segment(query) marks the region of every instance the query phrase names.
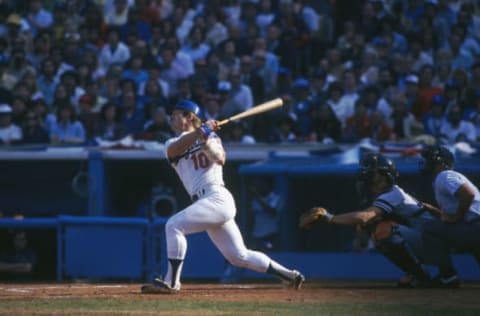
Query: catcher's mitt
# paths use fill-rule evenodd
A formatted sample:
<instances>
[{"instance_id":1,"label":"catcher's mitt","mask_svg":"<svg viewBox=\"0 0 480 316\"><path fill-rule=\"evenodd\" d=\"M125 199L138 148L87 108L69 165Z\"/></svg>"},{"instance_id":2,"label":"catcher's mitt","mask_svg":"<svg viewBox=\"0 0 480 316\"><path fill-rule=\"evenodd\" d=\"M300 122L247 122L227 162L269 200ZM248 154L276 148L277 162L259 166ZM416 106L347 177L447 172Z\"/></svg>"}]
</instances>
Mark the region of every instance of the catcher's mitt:
<instances>
[{"instance_id":1,"label":"catcher's mitt","mask_svg":"<svg viewBox=\"0 0 480 316\"><path fill-rule=\"evenodd\" d=\"M325 208L321 207L314 207L309 210L305 212L300 216L299 223L299 227L302 228L309 228L314 224L324 222L329 222L333 216L333 215L328 212Z\"/></svg>"}]
</instances>

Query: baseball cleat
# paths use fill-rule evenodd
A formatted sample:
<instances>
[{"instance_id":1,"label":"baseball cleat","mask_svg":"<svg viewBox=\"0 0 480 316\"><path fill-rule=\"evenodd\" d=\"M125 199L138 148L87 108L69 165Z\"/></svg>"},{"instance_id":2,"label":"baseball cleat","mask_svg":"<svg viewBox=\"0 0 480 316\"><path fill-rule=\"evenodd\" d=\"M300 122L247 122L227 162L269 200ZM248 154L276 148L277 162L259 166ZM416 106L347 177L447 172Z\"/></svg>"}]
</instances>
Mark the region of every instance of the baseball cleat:
<instances>
[{"instance_id":1,"label":"baseball cleat","mask_svg":"<svg viewBox=\"0 0 480 316\"><path fill-rule=\"evenodd\" d=\"M305 278L300 272L295 270L294 273L295 273L295 277L292 279L291 283L292 287L296 290L299 290L302 286L306 279Z\"/></svg>"},{"instance_id":2,"label":"baseball cleat","mask_svg":"<svg viewBox=\"0 0 480 316\"><path fill-rule=\"evenodd\" d=\"M429 279L424 279L423 281L418 278L414 276L409 275L405 275L397 282L396 286L399 288L424 288L429 287L430 281Z\"/></svg>"},{"instance_id":3,"label":"baseball cleat","mask_svg":"<svg viewBox=\"0 0 480 316\"><path fill-rule=\"evenodd\" d=\"M454 274L453 275L447 276L441 277L443 276L438 276L432 279L430 283L430 287L437 288L456 288L460 287L460 281L458 277L458 275Z\"/></svg>"},{"instance_id":4,"label":"baseball cleat","mask_svg":"<svg viewBox=\"0 0 480 316\"><path fill-rule=\"evenodd\" d=\"M163 280L159 278L155 278L152 284L145 285L141 287L141 293L144 294L171 294L178 293L180 290L180 286L172 287L169 285Z\"/></svg>"}]
</instances>

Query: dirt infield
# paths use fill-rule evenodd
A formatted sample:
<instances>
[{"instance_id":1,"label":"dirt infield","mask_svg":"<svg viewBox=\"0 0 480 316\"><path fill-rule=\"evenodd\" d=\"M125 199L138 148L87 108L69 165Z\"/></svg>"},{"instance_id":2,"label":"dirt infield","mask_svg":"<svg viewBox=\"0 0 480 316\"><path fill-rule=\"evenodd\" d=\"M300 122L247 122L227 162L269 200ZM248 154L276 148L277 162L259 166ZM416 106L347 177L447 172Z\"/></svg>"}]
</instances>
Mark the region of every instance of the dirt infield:
<instances>
[{"instance_id":1,"label":"dirt infield","mask_svg":"<svg viewBox=\"0 0 480 316\"><path fill-rule=\"evenodd\" d=\"M184 283L180 293L168 295L154 294L140 294L141 284L102 284L76 283L18 284L0 283L0 302L25 301L29 302L59 299L113 299L156 300L179 300L239 302L307 302L370 303L387 303L430 304L450 306L457 305L479 307L480 284L464 284L460 289L396 289L391 283L381 282L313 281L308 283L299 291L285 288L280 284L273 283L259 284L229 284L197 283Z\"/></svg>"}]
</instances>

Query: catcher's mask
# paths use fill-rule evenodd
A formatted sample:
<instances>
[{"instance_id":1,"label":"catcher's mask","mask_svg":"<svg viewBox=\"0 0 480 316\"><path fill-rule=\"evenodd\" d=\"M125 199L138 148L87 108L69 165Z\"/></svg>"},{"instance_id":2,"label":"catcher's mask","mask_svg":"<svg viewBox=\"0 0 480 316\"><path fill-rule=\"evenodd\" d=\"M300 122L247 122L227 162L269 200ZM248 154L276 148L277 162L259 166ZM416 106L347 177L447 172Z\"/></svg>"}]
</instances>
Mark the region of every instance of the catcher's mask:
<instances>
[{"instance_id":1,"label":"catcher's mask","mask_svg":"<svg viewBox=\"0 0 480 316\"><path fill-rule=\"evenodd\" d=\"M367 153L363 158L360 163L359 174L359 180L370 192L374 184L376 171L379 174L384 176L387 180L388 186L390 187L395 184L398 177L398 172L394 161L378 153Z\"/></svg>"},{"instance_id":2,"label":"catcher's mask","mask_svg":"<svg viewBox=\"0 0 480 316\"><path fill-rule=\"evenodd\" d=\"M436 146L428 146L423 149L421 153L422 158L419 162L419 171L427 175L432 173L435 167L440 165L445 169L453 169L454 165L454 157L452 153L446 148L442 146L434 145Z\"/></svg>"}]
</instances>

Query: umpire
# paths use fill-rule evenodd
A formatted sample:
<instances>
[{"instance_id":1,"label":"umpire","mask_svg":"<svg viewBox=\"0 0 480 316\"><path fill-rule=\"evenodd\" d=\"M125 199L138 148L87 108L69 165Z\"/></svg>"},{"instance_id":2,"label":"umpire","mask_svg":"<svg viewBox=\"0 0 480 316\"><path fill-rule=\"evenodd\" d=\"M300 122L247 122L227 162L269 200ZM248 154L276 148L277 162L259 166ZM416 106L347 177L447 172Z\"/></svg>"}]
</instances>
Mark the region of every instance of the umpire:
<instances>
[{"instance_id":1,"label":"umpire","mask_svg":"<svg viewBox=\"0 0 480 316\"><path fill-rule=\"evenodd\" d=\"M432 222L424 227L423 236L427 255L434 265L439 268L439 275L433 279L437 286L444 287L459 287L459 279L453 266L450 254L452 250L460 252L469 252L474 254L480 264L480 194L478 188L462 174L454 170L454 156L447 148L440 146L428 146L421 153L422 158L419 168L422 173L432 179L435 198L440 210L440 222Z\"/></svg>"}]
</instances>

